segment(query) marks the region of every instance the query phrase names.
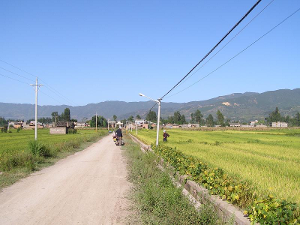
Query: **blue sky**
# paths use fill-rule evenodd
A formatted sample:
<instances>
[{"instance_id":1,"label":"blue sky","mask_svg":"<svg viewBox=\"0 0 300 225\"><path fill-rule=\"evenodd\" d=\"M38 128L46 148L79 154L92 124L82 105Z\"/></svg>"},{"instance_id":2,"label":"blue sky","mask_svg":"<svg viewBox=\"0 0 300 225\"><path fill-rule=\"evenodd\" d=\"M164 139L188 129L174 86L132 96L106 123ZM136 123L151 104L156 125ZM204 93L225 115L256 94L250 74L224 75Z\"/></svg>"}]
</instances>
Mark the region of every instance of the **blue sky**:
<instances>
[{"instance_id":1,"label":"blue sky","mask_svg":"<svg viewBox=\"0 0 300 225\"><path fill-rule=\"evenodd\" d=\"M146 101L137 94L143 93L153 98L160 98L185 75L224 35L248 10L257 0L240 1L236 0L186 1L39 1L11 1L0 1L0 68L0 102L13 103L34 103L34 90L27 83L34 83L34 76L38 76L44 86L40 89L39 105L82 105L109 100L134 101ZM169 102L184 102L202 100L233 93L260 92L286 88L300 88L300 11L250 48L217 71L190 88L176 95L176 93L194 83L214 70L253 42L300 7L300 0L276 0L215 57L189 79L163 100ZM263 0L249 16L224 42L217 50L221 48L272 0ZM11 65L23 69L19 70Z\"/></svg>"}]
</instances>

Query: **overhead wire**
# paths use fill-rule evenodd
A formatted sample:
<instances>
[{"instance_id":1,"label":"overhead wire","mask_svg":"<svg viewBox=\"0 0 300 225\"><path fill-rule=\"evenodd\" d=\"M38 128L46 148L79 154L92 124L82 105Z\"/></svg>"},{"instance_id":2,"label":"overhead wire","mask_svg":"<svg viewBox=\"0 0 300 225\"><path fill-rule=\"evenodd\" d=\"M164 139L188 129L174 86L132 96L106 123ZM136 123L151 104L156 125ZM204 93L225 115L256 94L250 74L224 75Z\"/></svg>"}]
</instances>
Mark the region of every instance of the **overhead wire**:
<instances>
[{"instance_id":1,"label":"overhead wire","mask_svg":"<svg viewBox=\"0 0 300 225\"><path fill-rule=\"evenodd\" d=\"M15 78L10 77L6 75L4 75L0 73L0 76L2 76L10 79L18 82L23 83L27 85L31 85L29 83L19 80Z\"/></svg>"},{"instance_id":2,"label":"overhead wire","mask_svg":"<svg viewBox=\"0 0 300 225\"><path fill-rule=\"evenodd\" d=\"M42 93L43 93L43 94L52 99L60 103L60 104L64 104L62 102L50 96L41 90L38 91Z\"/></svg>"},{"instance_id":3,"label":"overhead wire","mask_svg":"<svg viewBox=\"0 0 300 225\"><path fill-rule=\"evenodd\" d=\"M253 10L261 1L262 0L258 0L248 11L237 23L233 26L219 42L203 57L188 73L178 82L165 94L159 99L162 99L166 96L178 86L182 81L188 77L197 66L202 62L218 47L220 43L222 43L225 38L243 21Z\"/></svg>"},{"instance_id":4,"label":"overhead wire","mask_svg":"<svg viewBox=\"0 0 300 225\"><path fill-rule=\"evenodd\" d=\"M182 82L177 86L179 86L186 82L189 79L194 75L201 69L217 55L238 36L256 19L264 10L272 4L275 0L271 0L266 6L251 19L238 33L234 36L219 50L211 57L199 68L195 71Z\"/></svg>"},{"instance_id":5,"label":"overhead wire","mask_svg":"<svg viewBox=\"0 0 300 225\"><path fill-rule=\"evenodd\" d=\"M0 68L6 71L18 76L22 78L26 79L30 81L34 81L33 80L19 74L6 69L0 66Z\"/></svg>"},{"instance_id":6,"label":"overhead wire","mask_svg":"<svg viewBox=\"0 0 300 225\"><path fill-rule=\"evenodd\" d=\"M55 89L54 88L50 86L41 79L40 80L45 84L44 87L45 87L49 90L54 93L58 96L62 98L68 102L74 105L76 105L76 103L67 98Z\"/></svg>"},{"instance_id":7,"label":"overhead wire","mask_svg":"<svg viewBox=\"0 0 300 225\"><path fill-rule=\"evenodd\" d=\"M36 77L36 76L20 68L5 61L1 59L0 60L0 61L15 68L30 75L34 77Z\"/></svg>"},{"instance_id":8,"label":"overhead wire","mask_svg":"<svg viewBox=\"0 0 300 225\"><path fill-rule=\"evenodd\" d=\"M18 82L25 84L30 86L30 84L26 82L19 80L15 78L10 77L6 75L0 73L0 76L2 76ZM51 98L56 101L61 103L62 105L63 103L56 99L50 96L44 92L40 90L38 91L49 97L50 98Z\"/></svg>"},{"instance_id":9,"label":"overhead wire","mask_svg":"<svg viewBox=\"0 0 300 225\"><path fill-rule=\"evenodd\" d=\"M68 102L75 105L77 104L75 103L69 99L67 98L58 91L45 82L43 79L39 78L40 82L41 80L42 82L46 88L55 94L59 97L62 98ZM20 68L16 66L1 59L0 60L0 61L19 70L23 72L36 78L38 76L36 76L31 73L27 72L27 71ZM7 71L24 78L29 80L31 80L23 76L8 70L2 67L0 67L1 68Z\"/></svg>"},{"instance_id":10,"label":"overhead wire","mask_svg":"<svg viewBox=\"0 0 300 225\"><path fill-rule=\"evenodd\" d=\"M199 64L205 60L214 50L235 28L240 24L261 1L262 0L258 0L248 11L230 30L227 33L209 52L190 70L182 79L165 94L159 99L163 99L166 96L173 90L183 82ZM247 24L242 28L240 32L239 32L224 46L214 55L203 65L200 69L205 65L221 51L235 38L247 27L250 23L266 9L274 0L273 0L262 10ZM151 111L157 104L156 102L150 109L149 111ZM199 69L196 72L191 75L191 76L195 74Z\"/></svg>"},{"instance_id":11,"label":"overhead wire","mask_svg":"<svg viewBox=\"0 0 300 225\"><path fill-rule=\"evenodd\" d=\"M241 54L251 47L263 38L274 30L286 21L295 14L300 11L300 8L299 8L291 14L279 23L272 28L257 39L241 51L232 57L224 63L222 64L214 70L209 73L205 76L200 79L189 86L178 92L170 96L171 97L180 93L188 89L198 83L212 74L228 63Z\"/></svg>"}]
</instances>

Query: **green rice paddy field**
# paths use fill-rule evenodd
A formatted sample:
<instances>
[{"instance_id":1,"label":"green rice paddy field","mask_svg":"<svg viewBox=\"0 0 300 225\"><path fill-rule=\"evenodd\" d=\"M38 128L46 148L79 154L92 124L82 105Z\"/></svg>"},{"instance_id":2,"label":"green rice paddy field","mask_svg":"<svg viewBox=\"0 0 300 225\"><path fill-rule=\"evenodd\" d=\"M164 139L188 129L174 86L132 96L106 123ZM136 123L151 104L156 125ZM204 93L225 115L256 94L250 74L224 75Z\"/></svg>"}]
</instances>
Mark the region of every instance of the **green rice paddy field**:
<instances>
[{"instance_id":1,"label":"green rice paddy field","mask_svg":"<svg viewBox=\"0 0 300 225\"><path fill-rule=\"evenodd\" d=\"M34 130L22 130L18 132L14 129L12 129L12 133L0 133L0 161L1 163L1 158L5 157L14 156L15 154L22 153L30 152L29 145L29 141L34 141ZM77 134L59 135L50 135L49 129L39 129L38 132L38 141L48 146L53 147L60 148L61 146L68 147L68 143L74 143L74 141L79 144L83 142L95 140L97 137L102 136L107 133L107 131L101 130L96 133L95 130L78 130Z\"/></svg>"},{"instance_id":2,"label":"green rice paddy field","mask_svg":"<svg viewBox=\"0 0 300 225\"><path fill-rule=\"evenodd\" d=\"M250 181L252 185L260 196L271 194L278 198L283 198L300 204L300 129L274 129L258 131L219 130L207 131L185 130L174 129L166 131L170 134L167 143L162 143L162 131L160 134L160 143L179 150L185 153L199 158L204 162L213 167L218 167L223 169L229 174L242 180ZM152 130L139 130L137 137L149 145L155 143L156 132Z\"/></svg>"}]
</instances>

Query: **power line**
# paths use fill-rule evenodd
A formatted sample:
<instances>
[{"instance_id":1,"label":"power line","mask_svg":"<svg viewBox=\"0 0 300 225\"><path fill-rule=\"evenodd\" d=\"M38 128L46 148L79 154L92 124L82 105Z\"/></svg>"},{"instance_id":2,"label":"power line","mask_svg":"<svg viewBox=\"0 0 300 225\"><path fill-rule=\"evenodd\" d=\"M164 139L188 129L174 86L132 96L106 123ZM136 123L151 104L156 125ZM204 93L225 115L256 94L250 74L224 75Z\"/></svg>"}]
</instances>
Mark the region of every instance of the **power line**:
<instances>
[{"instance_id":1,"label":"power line","mask_svg":"<svg viewBox=\"0 0 300 225\"><path fill-rule=\"evenodd\" d=\"M30 79L17 73L11 71L4 68L0 66L0 68L6 71L18 76L28 80L30 81L34 81Z\"/></svg>"},{"instance_id":2,"label":"power line","mask_svg":"<svg viewBox=\"0 0 300 225\"><path fill-rule=\"evenodd\" d=\"M182 90L168 97L171 97L180 93L184 91L198 83L212 74L228 63L235 58L244 52L255 44L263 38L270 33L275 29L286 21L295 14L300 11L300 8L299 8L291 14L267 32L261 36L245 48L241 51L232 57L224 63L222 64L214 70L203 77L189 86Z\"/></svg>"},{"instance_id":3,"label":"power line","mask_svg":"<svg viewBox=\"0 0 300 225\"><path fill-rule=\"evenodd\" d=\"M40 90L40 92L52 99L60 103L60 104L64 104L62 102L50 96L44 92Z\"/></svg>"},{"instance_id":4,"label":"power line","mask_svg":"<svg viewBox=\"0 0 300 225\"><path fill-rule=\"evenodd\" d=\"M181 83L178 86L182 85L184 83L195 74L201 69L209 62L219 53L230 43L247 27L263 12L266 8L272 4L275 0L273 0L268 4L258 13L240 30L237 34L233 37L219 50L211 57L199 68L195 71L189 76Z\"/></svg>"},{"instance_id":5,"label":"power line","mask_svg":"<svg viewBox=\"0 0 300 225\"><path fill-rule=\"evenodd\" d=\"M34 77L35 79L36 76L20 68L5 61L1 59L0 60L0 61L15 68L30 75Z\"/></svg>"},{"instance_id":6,"label":"power line","mask_svg":"<svg viewBox=\"0 0 300 225\"><path fill-rule=\"evenodd\" d=\"M44 80L40 79L40 81L42 81L47 89L48 89L59 97L63 98L63 99L72 104L76 105L75 103L67 98L58 91L45 82ZM31 73L28 72L16 66L5 61L1 59L0 60L0 61L17 69L25 73L34 77L37 77ZM31 80L27 78L18 74L3 68L4 67L0 67L1 68L7 71L24 78L29 80Z\"/></svg>"},{"instance_id":7,"label":"power line","mask_svg":"<svg viewBox=\"0 0 300 225\"><path fill-rule=\"evenodd\" d=\"M258 0L238 22L234 25L220 41L204 56L189 72L176 84L165 94L160 98L162 99L178 86L186 77L190 75L190 74L199 64L205 60L224 39L240 24L250 13L261 1L262 0Z\"/></svg>"},{"instance_id":8,"label":"power line","mask_svg":"<svg viewBox=\"0 0 300 225\"><path fill-rule=\"evenodd\" d=\"M4 75L0 73L0 76L2 76L18 82L28 85L30 85L30 84L20 80L10 77L6 75ZM60 104L64 104L62 102L50 96L44 92L40 90L40 92L52 99L60 103Z\"/></svg>"},{"instance_id":9,"label":"power line","mask_svg":"<svg viewBox=\"0 0 300 225\"><path fill-rule=\"evenodd\" d=\"M43 81L44 84L46 84L45 87L52 92L58 96L62 98L72 104L76 105L75 103L67 98L55 89L47 84L41 79L39 80Z\"/></svg>"},{"instance_id":10,"label":"power line","mask_svg":"<svg viewBox=\"0 0 300 225\"><path fill-rule=\"evenodd\" d=\"M238 23L236 23L233 27L208 53L191 69L182 79L161 98L162 99L178 86L181 82L185 80L190 74L204 59L208 57L211 52L230 34L250 13L260 2L262 0L258 0L255 5L253 5L251 9L240 19ZM200 68L194 73L191 76L193 75L200 69L205 65L221 51L235 38L247 27L250 23L264 11L274 0L273 0L262 10L247 24L242 28L240 32L239 32L223 47L214 55ZM157 104L156 102L150 109L149 111L151 111Z\"/></svg>"},{"instance_id":11,"label":"power line","mask_svg":"<svg viewBox=\"0 0 300 225\"><path fill-rule=\"evenodd\" d=\"M6 75L4 75L0 73L1 76L5 77L18 82L23 83L27 85L31 85L30 84L23 81L21 81L17 79L10 77Z\"/></svg>"}]
</instances>

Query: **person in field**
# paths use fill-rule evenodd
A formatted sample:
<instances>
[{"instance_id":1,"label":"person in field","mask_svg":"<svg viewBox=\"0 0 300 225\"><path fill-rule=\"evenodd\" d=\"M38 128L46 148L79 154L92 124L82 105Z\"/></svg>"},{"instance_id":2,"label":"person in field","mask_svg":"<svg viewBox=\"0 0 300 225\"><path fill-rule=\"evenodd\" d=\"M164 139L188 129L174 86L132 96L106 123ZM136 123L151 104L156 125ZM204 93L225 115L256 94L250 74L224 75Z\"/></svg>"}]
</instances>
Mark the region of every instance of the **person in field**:
<instances>
[{"instance_id":1,"label":"person in field","mask_svg":"<svg viewBox=\"0 0 300 225\"><path fill-rule=\"evenodd\" d=\"M163 132L163 141L166 142L167 142L167 138L170 136L166 131L165 129Z\"/></svg>"},{"instance_id":2,"label":"person in field","mask_svg":"<svg viewBox=\"0 0 300 225\"><path fill-rule=\"evenodd\" d=\"M116 145L122 145L122 136L123 138L122 133L122 129L120 126L116 131L116 138L117 140Z\"/></svg>"}]
</instances>

